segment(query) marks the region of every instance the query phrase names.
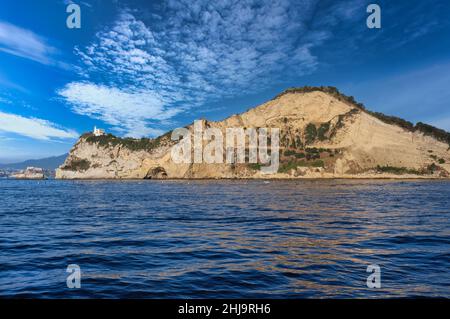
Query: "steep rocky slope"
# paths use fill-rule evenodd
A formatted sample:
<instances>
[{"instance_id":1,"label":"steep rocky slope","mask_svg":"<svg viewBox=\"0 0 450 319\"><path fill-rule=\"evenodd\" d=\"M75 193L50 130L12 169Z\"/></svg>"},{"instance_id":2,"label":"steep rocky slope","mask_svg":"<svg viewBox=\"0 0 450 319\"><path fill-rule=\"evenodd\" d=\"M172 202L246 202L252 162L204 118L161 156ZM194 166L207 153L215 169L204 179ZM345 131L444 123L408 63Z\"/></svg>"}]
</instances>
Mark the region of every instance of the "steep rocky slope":
<instances>
[{"instance_id":1,"label":"steep rocky slope","mask_svg":"<svg viewBox=\"0 0 450 319\"><path fill-rule=\"evenodd\" d=\"M401 119L368 111L360 104L331 87L306 87L295 89L289 89L270 101L241 114L232 116L220 122L202 121L203 127L217 128L224 132L228 127L260 128L264 127L280 128L280 165L277 173L266 175L259 170L260 164L175 164L171 157L171 147L175 144L170 138L170 132L156 139L122 139L109 135L97 137L90 134L83 135L72 149L64 164L57 170L56 177L64 179L89 178L287 178L448 178L450 170L450 134L422 123L415 125ZM188 129L193 130L192 124Z\"/></svg>"}]
</instances>

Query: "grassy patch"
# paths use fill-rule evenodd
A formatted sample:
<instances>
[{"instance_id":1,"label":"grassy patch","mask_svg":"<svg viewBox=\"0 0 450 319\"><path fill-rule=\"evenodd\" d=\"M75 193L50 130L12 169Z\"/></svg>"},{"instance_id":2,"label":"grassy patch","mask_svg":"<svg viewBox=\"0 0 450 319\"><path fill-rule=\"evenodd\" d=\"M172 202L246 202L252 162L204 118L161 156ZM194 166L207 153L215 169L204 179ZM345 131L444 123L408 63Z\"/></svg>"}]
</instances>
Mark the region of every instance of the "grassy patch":
<instances>
[{"instance_id":1,"label":"grassy patch","mask_svg":"<svg viewBox=\"0 0 450 319\"><path fill-rule=\"evenodd\" d=\"M311 123L309 123L306 127L305 137L306 139L306 143L309 144L313 143L316 139L317 135L317 130L315 125Z\"/></svg>"},{"instance_id":2,"label":"grassy patch","mask_svg":"<svg viewBox=\"0 0 450 319\"><path fill-rule=\"evenodd\" d=\"M291 150L285 150L284 152L284 156L293 156L297 153L295 151Z\"/></svg>"},{"instance_id":3,"label":"grassy patch","mask_svg":"<svg viewBox=\"0 0 450 319\"><path fill-rule=\"evenodd\" d=\"M301 152L298 152L294 150L285 150L283 154L285 155L283 156L290 157L288 156L293 156L297 158L304 158L306 157L305 153Z\"/></svg>"},{"instance_id":4,"label":"grassy patch","mask_svg":"<svg viewBox=\"0 0 450 319\"><path fill-rule=\"evenodd\" d=\"M415 127L415 130L419 131L425 135L431 136L435 138L440 141L444 142L450 145L450 133L443 130L421 122L418 122Z\"/></svg>"},{"instance_id":5,"label":"grassy patch","mask_svg":"<svg viewBox=\"0 0 450 319\"><path fill-rule=\"evenodd\" d=\"M327 139L326 133L329 131L330 127L330 123L328 122L326 123L322 123L317 131L318 140L323 141Z\"/></svg>"},{"instance_id":6,"label":"grassy patch","mask_svg":"<svg viewBox=\"0 0 450 319\"><path fill-rule=\"evenodd\" d=\"M436 171L440 169L436 164L432 163L433 164L428 165L424 173L431 174L432 174Z\"/></svg>"},{"instance_id":7,"label":"grassy patch","mask_svg":"<svg viewBox=\"0 0 450 319\"><path fill-rule=\"evenodd\" d=\"M64 170L81 171L85 171L89 169L91 164L88 160L84 159L72 159L72 161L68 164L61 168Z\"/></svg>"},{"instance_id":8,"label":"grassy patch","mask_svg":"<svg viewBox=\"0 0 450 319\"><path fill-rule=\"evenodd\" d=\"M312 162L311 161L310 166L315 167L323 167L321 168L325 167L324 161L322 160L316 160Z\"/></svg>"},{"instance_id":9,"label":"grassy patch","mask_svg":"<svg viewBox=\"0 0 450 319\"><path fill-rule=\"evenodd\" d=\"M260 170L262 166L260 163L249 163L248 166L250 169L255 170Z\"/></svg>"},{"instance_id":10,"label":"grassy patch","mask_svg":"<svg viewBox=\"0 0 450 319\"><path fill-rule=\"evenodd\" d=\"M86 142L93 144L97 144L103 147L112 147L119 146L124 147L132 151L150 151L158 147L163 137L166 137L170 132L164 135L159 137L155 139L145 138L138 139L128 138L120 138L110 134L99 136L95 136L91 134L86 137Z\"/></svg>"},{"instance_id":11,"label":"grassy patch","mask_svg":"<svg viewBox=\"0 0 450 319\"><path fill-rule=\"evenodd\" d=\"M323 167L325 166L323 161L322 160L318 160L310 162L303 160L299 160L301 161L291 161L280 166L278 172L281 173L288 173L290 170L295 169L298 167Z\"/></svg>"},{"instance_id":12,"label":"grassy patch","mask_svg":"<svg viewBox=\"0 0 450 319\"><path fill-rule=\"evenodd\" d=\"M396 175L411 174L420 175L424 173L414 169L410 169L405 167L398 167L390 166L386 165L388 166L377 166L377 168L376 168L378 172L396 174Z\"/></svg>"},{"instance_id":13,"label":"grassy patch","mask_svg":"<svg viewBox=\"0 0 450 319\"><path fill-rule=\"evenodd\" d=\"M422 133L433 137L438 140L446 143L450 145L450 133L446 131L424 123L418 122L415 126L413 123L398 117L386 115L382 113L369 111L363 104L356 101L353 96L348 96L340 92L336 87L328 86L321 86L319 87L309 86L304 87L290 88L275 97L275 99L289 93L298 93L302 94L317 91L326 93L336 98L337 99L353 106L360 110L365 112L388 124L396 125L406 130L413 132L418 131Z\"/></svg>"}]
</instances>

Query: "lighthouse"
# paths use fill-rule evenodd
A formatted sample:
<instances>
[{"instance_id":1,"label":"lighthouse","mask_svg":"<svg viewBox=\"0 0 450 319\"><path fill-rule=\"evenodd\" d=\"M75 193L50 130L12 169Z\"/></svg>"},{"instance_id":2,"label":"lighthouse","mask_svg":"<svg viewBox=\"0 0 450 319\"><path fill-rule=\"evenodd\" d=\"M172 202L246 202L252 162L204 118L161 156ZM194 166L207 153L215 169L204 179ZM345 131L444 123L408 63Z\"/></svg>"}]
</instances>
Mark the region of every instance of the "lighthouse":
<instances>
[{"instance_id":1,"label":"lighthouse","mask_svg":"<svg viewBox=\"0 0 450 319\"><path fill-rule=\"evenodd\" d=\"M100 136L105 135L105 131L102 129L100 129L95 126L94 125L94 129L93 132L94 136Z\"/></svg>"}]
</instances>

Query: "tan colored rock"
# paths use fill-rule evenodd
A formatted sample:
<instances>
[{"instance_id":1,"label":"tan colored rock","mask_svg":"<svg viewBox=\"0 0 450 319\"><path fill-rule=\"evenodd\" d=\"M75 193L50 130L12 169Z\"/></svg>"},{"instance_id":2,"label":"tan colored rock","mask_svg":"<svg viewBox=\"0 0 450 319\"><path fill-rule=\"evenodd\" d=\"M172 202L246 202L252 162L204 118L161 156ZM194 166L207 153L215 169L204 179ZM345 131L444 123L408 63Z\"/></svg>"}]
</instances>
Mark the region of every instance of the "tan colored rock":
<instances>
[{"instance_id":1,"label":"tan colored rock","mask_svg":"<svg viewBox=\"0 0 450 319\"><path fill-rule=\"evenodd\" d=\"M246 164L177 164L172 161L170 151L173 144L168 135L148 142L156 144L153 148L133 150L120 143L101 144L89 142L89 136L83 136L74 146L65 162L56 172L56 179L76 179L103 178L107 179L180 178L448 178L450 170L450 158L449 145L430 136L426 136L418 131L409 131L394 124L388 124L355 105L332 94L318 90L307 93L285 93L270 101L239 115L234 115L220 122L203 121L204 126L219 128L223 132L230 127L258 128L263 127L277 127L281 129L282 140L290 146L301 141L303 146L285 147L301 153L313 148L326 150L319 152L325 167L313 167L314 160L301 159L312 167L297 167L287 172L266 175ZM317 129L328 124L328 129L323 139L316 139L306 146L308 124L314 124ZM399 168L399 173L377 171L377 166ZM419 174L413 172L426 171L432 163L436 166L433 173ZM281 167L289 161L300 161L300 159L281 157ZM187 127L192 131L192 125Z\"/></svg>"}]
</instances>

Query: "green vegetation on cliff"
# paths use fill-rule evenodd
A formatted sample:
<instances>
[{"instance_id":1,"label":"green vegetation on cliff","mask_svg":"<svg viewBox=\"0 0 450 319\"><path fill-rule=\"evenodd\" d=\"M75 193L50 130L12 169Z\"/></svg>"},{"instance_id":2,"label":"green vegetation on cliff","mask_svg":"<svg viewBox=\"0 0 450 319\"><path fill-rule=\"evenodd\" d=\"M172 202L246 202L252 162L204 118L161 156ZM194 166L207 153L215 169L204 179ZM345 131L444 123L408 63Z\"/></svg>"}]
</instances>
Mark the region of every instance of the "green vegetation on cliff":
<instances>
[{"instance_id":1,"label":"green vegetation on cliff","mask_svg":"<svg viewBox=\"0 0 450 319\"><path fill-rule=\"evenodd\" d=\"M443 142L447 142L450 146L450 133L443 130L421 122L418 122L415 127L416 130L418 130L424 134L424 135L431 136Z\"/></svg>"},{"instance_id":2,"label":"green vegetation on cliff","mask_svg":"<svg viewBox=\"0 0 450 319\"><path fill-rule=\"evenodd\" d=\"M317 160L309 162L310 161L299 160L301 161L291 161L287 163L281 164L278 170L279 173L288 173L290 170L295 169L298 167L313 167L317 168L326 166L322 160Z\"/></svg>"},{"instance_id":3,"label":"green vegetation on cliff","mask_svg":"<svg viewBox=\"0 0 450 319\"><path fill-rule=\"evenodd\" d=\"M376 168L378 172L395 174L398 175L407 174L411 174L418 175L423 174L419 171L414 169L410 169L405 167L396 167L390 166L386 165L388 166L377 166L377 168Z\"/></svg>"},{"instance_id":4,"label":"green vegetation on cliff","mask_svg":"<svg viewBox=\"0 0 450 319\"><path fill-rule=\"evenodd\" d=\"M130 138L123 138L117 137L111 134L104 135L100 136L96 136L92 134L88 133L83 135L82 138L85 138L86 142L92 144L97 144L103 147L112 147L119 146L124 147L132 151L150 151L160 146L162 140L170 135L171 132L169 132L155 139L145 138L138 139Z\"/></svg>"},{"instance_id":5,"label":"green vegetation on cliff","mask_svg":"<svg viewBox=\"0 0 450 319\"><path fill-rule=\"evenodd\" d=\"M406 130L413 132L419 131L425 135L431 136L438 140L446 143L450 145L450 133L446 131L424 123L419 122L415 125L412 123L399 117L386 115L382 113L369 111L363 104L356 101L353 96L348 96L340 92L336 87L328 86L321 86L317 87L313 86L303 86L305 87L289 88L275 97L274 99L278 98L286 94L293 93L299 93L301 94L319 91L329 94L339 100L349 104L371 115L388 124L396 125Z\"/></svg>"},{"instance_id":6,"label":"green vegetation on cliff","mask_svg":"<svg viewBox=\"0 0 450 319\"><path fill-rule=\"evenodd\" d=\"M376 169L378 172L395 174L398 175L408 174L419 175L430 175L442 169L440 167L433 163L426 166L426 167L419 170L403 167L396 167L385 165L387 166L377 166Z\"/></svg>"},{"instance_id":7,"label":"green vegetation on cliff","mask_svg":"<svg viewBox=\"0 0 450 319\"><path fill-rule=\"evenodd\" d=\"M317 131L316 127L313 123L309 123L306 127L305 137L306 139L306 143L308 144L313 144L317 136Z\"/></svg>"},{"instance_id":8,"label":"green vegetation on cliff","mask_svg":"<svg viewBox=\"0 0 450 319\"><path fill-rule=\"evenodd\" d=\"M69 162L71 163L64 165L64 166L60 168L64 170L79 171L85 171L89 169L91 165L91 164L88 160L84 159L74 158Z\"/></svg>"},{"instance_id":9,"label":"green vegetation on cliff","mask_svg":"<svg viewBox=\"0 0 450 319\"><path fill-rule=\"evenodd\" d=\"M317 132L318 137L320 141L323 141L327 139L326 133L329 131L330 127L330 122L326 122L328 123L322 123L318 129Z\"/></svg>"}]
</instances>

